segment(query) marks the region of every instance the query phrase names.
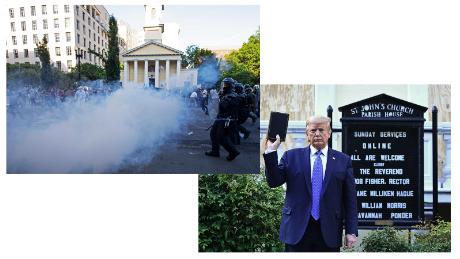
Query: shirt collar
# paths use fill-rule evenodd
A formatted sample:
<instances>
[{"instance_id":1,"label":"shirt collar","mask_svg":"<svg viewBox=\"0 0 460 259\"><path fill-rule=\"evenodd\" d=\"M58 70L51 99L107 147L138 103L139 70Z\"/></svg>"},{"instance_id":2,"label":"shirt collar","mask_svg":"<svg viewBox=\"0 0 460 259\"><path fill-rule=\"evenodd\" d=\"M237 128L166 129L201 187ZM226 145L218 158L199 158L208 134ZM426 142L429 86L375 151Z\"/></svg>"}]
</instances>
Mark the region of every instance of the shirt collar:
<instances>
[{"instance_id":1,"label":"shirt collar","mask_svg":"<svg viewBox=\"0 0 460 259\"><path fill-rule=\"evenodd\" d=\"M314 147L311 144L310 147L311 151L310 156L314 156L318 150ZM328 151L328 145L326 145L321 151L322 155L326 156Z\"/></svg>"}]
</instances>

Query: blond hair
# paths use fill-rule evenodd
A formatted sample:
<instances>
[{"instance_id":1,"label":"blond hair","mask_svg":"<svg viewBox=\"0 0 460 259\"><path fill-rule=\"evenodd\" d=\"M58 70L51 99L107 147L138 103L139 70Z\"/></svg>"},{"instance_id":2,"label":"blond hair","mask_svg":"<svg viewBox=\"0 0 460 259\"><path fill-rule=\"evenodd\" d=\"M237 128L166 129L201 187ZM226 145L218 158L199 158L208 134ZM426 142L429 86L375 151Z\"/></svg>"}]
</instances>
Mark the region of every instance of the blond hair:
<instances>
[{"instance_id":1,"label":"blond hair","mask_svg":"<svg viewBox=\"0 0 460 259\"><path fill-rule=\"evenodd\" d=\"M330 128L331 119L329 117L321 116L313 116L309 118L308 119L306 123L307 130L308 130L308 126L313 123L318 124L327 124L328 130L330 134L331 130L331 126Z\"/></svg>"}]
</instances>

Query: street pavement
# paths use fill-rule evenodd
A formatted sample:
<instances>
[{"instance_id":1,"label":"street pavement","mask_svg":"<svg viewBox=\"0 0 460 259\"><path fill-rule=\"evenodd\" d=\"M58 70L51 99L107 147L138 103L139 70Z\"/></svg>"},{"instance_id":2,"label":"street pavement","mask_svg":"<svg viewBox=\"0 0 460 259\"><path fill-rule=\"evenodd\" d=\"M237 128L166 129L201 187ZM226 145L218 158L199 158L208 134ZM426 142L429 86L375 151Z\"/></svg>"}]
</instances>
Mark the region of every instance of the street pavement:
<instances>
[{"instance_id":1,"label":"street pavement","mask_svg":"<svg viewBox=\"0 0 460 259\"><path fill-rule=\"evenodd\" d=\"M190 173L197 174L213 174L224 173L239 174L258 173L260 165L259 152L259 119L253 124L251 117L242 125L252 132L247 139L241 138L241 143L234 146L241 154L232 161L227 161L226 157L228 154L221 146L219 158L206 156L204 153L211 149L210 130L209 128L212 124L216 114L216 109L210 108L210 114L206 115L199 107L190 107L190 114L188 122L180 133L174 135L158 148L159 151L154 154L149 164L141 166L125 168L118 173L177 173L186 174Z\"/></svg>"}]
</instances>

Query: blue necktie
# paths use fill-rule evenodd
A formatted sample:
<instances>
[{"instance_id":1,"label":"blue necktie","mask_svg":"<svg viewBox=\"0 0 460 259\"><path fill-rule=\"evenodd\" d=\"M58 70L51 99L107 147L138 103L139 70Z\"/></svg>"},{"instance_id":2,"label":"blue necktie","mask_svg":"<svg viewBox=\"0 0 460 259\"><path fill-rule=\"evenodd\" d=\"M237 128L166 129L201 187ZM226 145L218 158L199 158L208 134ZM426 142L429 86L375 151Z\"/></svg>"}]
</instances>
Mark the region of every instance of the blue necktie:
<instances>
[{"instance_id":1,"label":"blue necktie","mask_svg":"<svg viewBox=\"0 0 460 259\"><path fill-rule=\"evenodd\" d=\"M312 207L311 214L316 221L320 218L320 196L322 187L323 175L323 169L321 157L321 151L318 151L315 153L316 157L313 167L312 184Z\"/></svg>"}]
</instances>

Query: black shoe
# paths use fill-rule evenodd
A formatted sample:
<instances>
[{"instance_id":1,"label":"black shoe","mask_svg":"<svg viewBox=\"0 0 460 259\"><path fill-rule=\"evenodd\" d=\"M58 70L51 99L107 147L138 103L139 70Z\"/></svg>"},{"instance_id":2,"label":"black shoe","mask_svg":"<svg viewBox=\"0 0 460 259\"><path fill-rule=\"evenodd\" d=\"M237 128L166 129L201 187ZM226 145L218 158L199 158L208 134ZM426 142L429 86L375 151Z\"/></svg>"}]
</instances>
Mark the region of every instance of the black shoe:
<instances>
[{"instance_id":1,"label":"black shoe","mask_svg":"<svg viewBox=\"0 0 460 259\"><path fill-rule=\"evenodd\" d=\"M231 154L230 154L225 158L229 161L231 161L235 159L240 153L241 152L236 151L235 153Z\"/></svg>"},{"instance_id":2,"label":"black shoe","mask_svg":"<svg viewBox=\"0 0 460 259\"><path fill-rule=\"evenodd\" d=\"M244 133L244 139L247 139L249 136L251 132L249 131L248 131Z\"/></svg>"},{"instance_id":3,"label":"black shoe","mask_svg":"<svg viewBox=\"0 0 460 259\"><path fill-rule=\"evenodd\" d=\"M209 151L205 152L205 155L215 157L220 157L219 153L216 153L212 151Z\"/></svg>"}]
</instances>

